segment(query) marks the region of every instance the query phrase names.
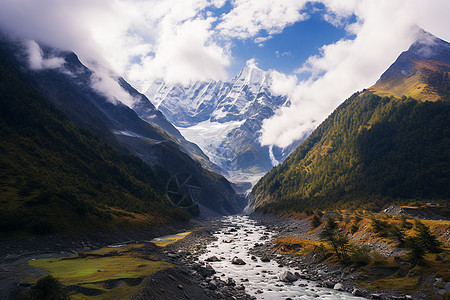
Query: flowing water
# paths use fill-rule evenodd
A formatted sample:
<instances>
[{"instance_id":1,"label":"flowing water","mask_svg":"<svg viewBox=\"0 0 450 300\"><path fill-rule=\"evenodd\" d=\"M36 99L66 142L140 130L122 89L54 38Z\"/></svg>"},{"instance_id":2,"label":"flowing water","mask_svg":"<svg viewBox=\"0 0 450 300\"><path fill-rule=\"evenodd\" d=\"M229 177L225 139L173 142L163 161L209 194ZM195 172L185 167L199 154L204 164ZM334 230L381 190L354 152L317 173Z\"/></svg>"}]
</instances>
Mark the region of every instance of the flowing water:
<instances>
[{"instance_id":1,"label":"flowing water","mask_svg":"<svg viewBox=\"0 0 450 300\"><path fill-rule=\"evenodd\" d=\"M351 294L317 286L316 282L300 279L292 283L287 283L283 282L279 279L279 275L286 271L296 272L301 272L291 268L279 266L273 259L269 262L254 261L248 251L253 247L255 243L262 243L261 239L264 235L271 241L273 233L269 231L263 226L259 225L253 220L246 216L230 216L224 218L225 227L214 235L219 239L207 246L207 252L202 255L199 259L204 260L211 256L215 256L221 260L209 263L216 271L218 276L225 279L229 277L233 278L237 284L243 284L248 294L253 295L259 299L284 299L288 298L297 299L362 299ZM245 261L246 265L235 265L230 262L235 256ZM230 226L238 230L230 232Z\"/></svg>"}]
</instances>

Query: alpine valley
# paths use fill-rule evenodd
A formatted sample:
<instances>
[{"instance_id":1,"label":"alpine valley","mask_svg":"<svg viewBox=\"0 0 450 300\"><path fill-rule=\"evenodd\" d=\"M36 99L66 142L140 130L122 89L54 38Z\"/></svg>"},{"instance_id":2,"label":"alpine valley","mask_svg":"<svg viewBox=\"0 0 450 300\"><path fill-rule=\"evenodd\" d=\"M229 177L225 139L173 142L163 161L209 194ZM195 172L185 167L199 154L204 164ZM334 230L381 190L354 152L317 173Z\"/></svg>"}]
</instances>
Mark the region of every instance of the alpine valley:
<instances>
[{"instance_id":1,"label":"alpine valley","mask_svg":"<svg viewBox=\"0 0 450 300\"><path fill-rule=\"evenodd\" d=\"M0 36L0 299L247 299L450 299L450 44L424 31L418 31L415 42L385 71L374 85L355 93L332 112L314 131L284 148L260 145L262 123L292 103L290 99L271 90L274 79L272 71L264 71L249 63L230 81L196 81L186 85L155 81L142 93L112 71L85 62L75 53L5 33Z\"/></svg>"}]
</instances>

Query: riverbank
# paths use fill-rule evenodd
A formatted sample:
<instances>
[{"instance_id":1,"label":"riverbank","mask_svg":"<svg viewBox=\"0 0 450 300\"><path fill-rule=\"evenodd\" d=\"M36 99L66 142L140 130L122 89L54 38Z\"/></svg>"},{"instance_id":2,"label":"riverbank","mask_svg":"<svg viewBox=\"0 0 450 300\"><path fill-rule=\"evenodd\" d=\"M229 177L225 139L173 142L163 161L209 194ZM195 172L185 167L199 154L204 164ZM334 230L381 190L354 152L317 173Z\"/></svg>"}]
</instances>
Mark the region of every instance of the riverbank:
<instances>
[{"instance_id":1,"label":"riverbank","mask_svg":"<svg viewBox=\"0 0 450 300\"><path fill-rule=\"evenodd\" d=\"M410 264L406 250L384 242L374 236L371 230L356 233L351 241L355 243L361 242L368 249L376 252L381 262L377 264L364 265L352 264L342 264L328 254L324 256L322 250L309 251L320 246L320 239L319 235L322 229L311 230L310 219L300 219L282 218L277 216L253 214L252 218L272 231L278 233L272 238L279 243L261 243L252 249L252 253L256 256L275 260L282 265L289 266L295 272L299 272L301 278L317 281L319 285L342 290L353 294L372 299L447 299L449 290L444 280L435 274L436 266L446 272L444 264L448 265L446 250L440 254L427 256L426 261L422 264L415 266ZM362 283L368 286L383 286L379 289L364 289ZM408 288L414 292L406 293L399 293L398 290ZM302 251L302 246L311 245L310 250ZM292 245L283 245L284 241L292 240ZM369 238L371 242L364 242L363 238ZM303 245L295 244L299 240Z\"/></svg>"},{"instance_id":2,"label":"riverbank","mask_svg":"<svg viewBox=\"0 0 450 300\"><path fill-rule=\"evenodd\" d=\"M156 237L195 229L200 227L202 223L196 220L189 222L183 222L168 224L161 227L141 230L113 231L91 232L77 232L72 234L62 235L39 236L15 239L4 239L0 240L0 299L12 299L29 288L33 280L45 275L45 271L33 268L28 265L27 261L31 259L71 256L81 252L87 252L105 247L109 245L120 244L136 244L141 241L149 240Z\"/></svg>"},{"instance_id":3,"label":"riverbank","mask_svg":"<svg viewBox=\"0 0 450 300\"><path fill-rule=\"evenodd\" d=\"M184 238L161 249L164 260L171 262L178 267L161 271L147 278L143 288L133 299L171 299L169 300L182 299L209 300L216 299L254 299L256 298L246 294L244 286L236 282L235 279L216 276L215 270L209 263L199 259L200 256L206 253L207 246L216 240L213 234L225 227L221 219L209 219L202 222L202 228L193 232Z\"/></svg>"},{"instance_id":4,"label":"riverbank","mask_svg":"<svg viewBox=\"0 0 450 300\"><path fill-rule=\"evenodd\" d=\"M354 269L324 262L313 253L305 255L294 255L280 250L273 242L278 239L290 237L319 242L319 231L309 232L309 221L254 214L250 218L242 216L201 220L195 220L187 224L177 224L148 232L142 231L78 235L73 240L68 237L46 237L15 241L2 244L0 264L0 295L2 299L14 299L11 296L27 289L32 282L24 279L26 274L28 278L42 276L45 272L32 268L26 264L27 259L48 256L54 257L72 255L81 251L89 251L113 244L148 244L142 251L147 255L155 256L158 260L171 263L174 267L165 269L144 278L138 292L132 299L257 299L293 299L302 295L307 298L346 299L354 296L383 299L426 299L426 293L400 295L393 292L366 291L357 284L359 273ZM164 247L157 247L147 243L152 238L189 230L193 232L184 238ZM240 265L238 260L234 260L234 254L246 264ZM279 292L287 297L270 297ZM340 292L346 292L341 297Z\"/></svg>"}]
</instances>

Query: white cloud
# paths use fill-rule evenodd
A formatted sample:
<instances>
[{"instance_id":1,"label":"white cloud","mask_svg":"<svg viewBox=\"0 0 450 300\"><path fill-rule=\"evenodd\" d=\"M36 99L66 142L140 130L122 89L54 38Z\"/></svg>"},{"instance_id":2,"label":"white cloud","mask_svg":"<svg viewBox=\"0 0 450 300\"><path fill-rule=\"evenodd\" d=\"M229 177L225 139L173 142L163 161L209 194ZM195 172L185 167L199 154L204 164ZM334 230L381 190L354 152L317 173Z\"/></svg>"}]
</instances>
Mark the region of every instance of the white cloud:
<instances>
[{"instance_id":1,"label":"white cloud","mask_svg":"<svg viewBox=\"0 0 450 300\"><path fill-rule=\"evenodd\" d=\"M257 68L258 63L257 62L256 58L252 58L248 60L247 59L246 66L252 68Z\"/></svg>"},{"instance_id":2,"label":"white cloud","mask_svg":"<svg viewBox=\"0 0 450 300\"><path fill-rule=\"evenodd\" d=\"M26 44L28 55L28 60L29 66L31 70L55 69L56 69L61 67L66 61L62 58L58 57L54 57L44 58L43 52L38 44L34 41L28 40Z\"/></svg>"},{"instance_id":3,"label":"white cloud","mask_svg":"<svg viewBox=\"0 0 450 300\"><path fill-rule=\"evenodd\" d=\"M135 102L135 99L127 92L122 88L118 82L118 77L107 70L101 68L97 68L95 73L91 74L91 86L98 92L106 97L111 103L116 104L119 102L121 102L131 108Z\"/></svg>"},{"instance_id":4,"label":"white cloud","mask_svg":"<svg viewBox=\"0 0 450 300\"><path fill-rule=\"evenodd\" d=\"M228 13L221 17L221 21L216 27L224 37L246 39L252 38L262 33L266 33L268 38L275 34L282 32L284 28L297 22L305 19L309 16L301 11L308 1L304 0L235 0L233 3L233 9ZM262 40L255 39L255 43L261 43Z\"/></svg>"},{"instance_id":5,"label":"white cloud","mask_svg":"<svg viewBox=\"0 0 450 300\"><path fill-rule=\"evenodd\" d=\"M417 36L417 25L447 40L450 38L449 25L448 17L443 11L450 11L450 2L443 0L380 0L376 1L366 0L354 0L344 1L322 0L327 10L327 15L332 17L333 23L340 22L354 14L357 18L357 24L347 25L346 30L357 36L353 39L343 39L333 44L323 46L319 55L311 56L297 72L310 72L313 77L304 81L297 81L295 77L275 76L272 88L278 93L289 95L291 102L291 107L285 107L279 110L274 117L264 122L262 132L261 143L265 145L271 145L275 144L281 147L285 147L314 129L322 121L343 101L353 93L364 88L370 87L396 58L401 52L407 49Z\"/></svg>"},{"instance_id":6,"label":"white cloud","mask_svg":"<svg viewBox=\"0 0 450 300\"><path fill-rule=\"evenodd\" d=\"M299 83L293 75L274 81L272 88L291 97L292 108L284 108L272 119L265 123L262 139L263 144L284 145L310 131L340 103L354 92L370 86L399 54L403 50L407 49L413 38L413 27L417 25L444 39L450 40L449 23L450 0L313 0L231 0L232 10L215 19L212 9L224 6L226 0L75 0L71 1L49 0L0 0L0 28L29 39L61 49L76 52L83 63L97 72L93 80L94 86L106 94L108 89L117 94L109 96L129 104L132 99L123 94L113 75L103 70L111 69L114 74L119 74L143 92L154 79L186 83L196 80L223 79L227 77L227 68L233 60L231 38L249 40L261 45L268 39L281 32L288 26L308 18L306 7L308 3L322 2L327 12L321 12L327 21L355 35L354 39L344 39L333 44L323 46L319 55L311 57L299 70L313 74L313 79ZM31 46L30 59L31 66L35 68L56 67L61 61L48 57L44 58L35 46ZM348 24L348 20L355 14L357 23Z\"/></svg>"},{"instance_id":7,"label":"white cloud","mask_svg":"<svg viewBox=\"0 0 450 300\"><path fill-rule=\"evenodd\" d=\"M0 5L0 27L6 31L57 48L76 52L83 63L94 70L98 66L109 69L123 76L142 91L148 82L157 78L171 82L175 81L184 82L214 78L221 79L227 77L226 68L230 62L230 54L229 49L218 44L211 26L214 19L207 16L206 9L224 6L224 0L154 0L150 1L134 0L78 0L70 1L48 0L1 0Z\"/></svg>"},{"instance_id":8,"label":"white cloud","mask_svg":"<svg viewBox=\"0 0 450 300\"><path fill-rule=\"evenodd\" d=\"M284 57L288 57L292 56L292 53L289 51L279 52L281 51L277 50L275 52L277 58Z\"/></svg>"},{"instance_id":9,"label":"white cloud","mask_svg":"<svg viewBox=\"0 0 450 300\"><path fill-rule=\"evenodd\" d=\"M155 79L164 74L163 78L166 82L171 83L179 82L185 84L195 80L207 80L212 78L219 79L225 79L227 75L225 68L230 64L230 54L228 50L221 47L211 38L211 23L215 20L212 18L205 19L197 19L187 20L180 24L173 24L170 22L164 22L161 25L161 34L155 44L153 55L148 55L139 63L132 64L129 69L127 74L130 79L135 82L141 82L143 86L142 90Z\"/></svg>"}]
</instances>

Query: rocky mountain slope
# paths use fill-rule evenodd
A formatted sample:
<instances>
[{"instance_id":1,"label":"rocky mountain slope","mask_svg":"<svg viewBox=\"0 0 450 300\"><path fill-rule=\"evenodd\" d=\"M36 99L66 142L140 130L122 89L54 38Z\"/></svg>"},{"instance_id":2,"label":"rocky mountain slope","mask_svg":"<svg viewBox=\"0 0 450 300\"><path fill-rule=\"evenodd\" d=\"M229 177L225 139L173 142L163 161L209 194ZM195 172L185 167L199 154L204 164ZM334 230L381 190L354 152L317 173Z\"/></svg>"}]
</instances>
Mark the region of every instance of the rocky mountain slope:
<instances>
[{"instance_id":1,"label":"rocky mountain slope","mask_svg":"<svg viewBox=\"0 0 450 300\"><path fill-rule=\"evenodd\" d=\"M450 89L449 84L450 60L450 44L426 32L422 32L418 40L412 44L408 51L403 52L398 58L379 79L375 85L367 90L381 96L392 95L397 97L406 96L410 96L416 99L424 101L435 101L444 97L448 99Z\"/></svg>"},{"instance_id":2,"label":"rocky mountain slope","mask_svg":"<svg viewBox=\"0 0 450 300\"><path fill-rule=\"evenodd\" d=\"M6 237L79 231L91 231L159 226L164 223L176 220L186 220L189 214L171 206L165 196L164 185L169 176L167 171L150 167L134 156L122 153L106 143L91 131L74 125L69 119L32 85L26 75L18 71L17 66L10 61L10 52L0 43L0 192L0 237Z\"/></svg>"},{"instance_id":3,"label":"rocky mountain slope","mask_svg":"<svg viewBox=\"0 0 450 300\"><path fill-rule=\"evenodd\" d=\"M271 73L262 70L254 66L246 66L231 82L216 81L204 82L196 82L187 86L176 84L155 83L147 90L146 95L182 133L189 140L199 145L212 161L221 167L229 178L236 180L254 179L259 177L281 161L294 149L297 144L292 145L284 149L275 147L261 146L258 141L263 120L272 116L277 108L289 104L288 100L284 97L273 94L270 89L271 79ZM136 111L141 117L146 118L146 112L135 106Z\"/></svg>"},{"instance_id":4,"label":"rocky mountain slope","mask_svg":"<svg viewBox=\"0 0 450 300\"><path fill-rule=\"evenodd\" d=\"M343 207L379 209L390 202L402 203L432 201L448 207L450 195L450 157L449 152L450 104L448 94L448 70L450 50L448 43L423 33L408 51L404 52L372 88L361 93L356 93L336 109L285 161L262 178L252 191L252 206L262 211L301 210L318 208ZM420 83L412 85L407 83L412 80ZM411 98L405 95L418 96L418 100ZM400 98L398 93L406 94ZM420 85L419 93L415 92Z\"/></svg>"},{"instance_id":5,"label":"rocky mountain slope","mask_svg":"<svg viewBox=\"0 0 450 300\"><path fill-rule=\"evenodd\" d=\"M96 74L80 62L75 54L44 47L41 48L42 59L58 58L62 63L59 67L30 70L28 65L30 57L22 43L13 43L3 37L2 44L6 56L33 88L52 103L67 116L70 121L76 125L94 132L104 141L116 148L120 152L137 156L155 170L162 170L161 177L162 181L158 183L163 196L167 198L167 186L171 177L181 173L192 177L201 192L196 199L201 206L220 214L237 213L243 208L244 204L242 199L235 192L228 181L221 176L203 167L200 162L208 160L197 147L183 139L179 133L164 117L159 111L153 109L153 122L144 121L131 109L120 101L112 101L92 85ZM135 98L144 97L126 83L123 79L117 78L118 82L123 86L125 91ZM193 160L189 153L200 161Z\"/></svg>"}]
</instances>

